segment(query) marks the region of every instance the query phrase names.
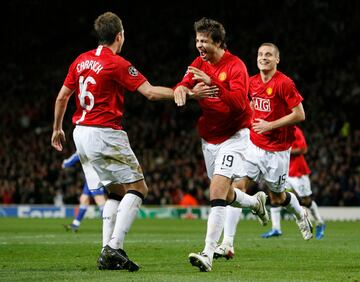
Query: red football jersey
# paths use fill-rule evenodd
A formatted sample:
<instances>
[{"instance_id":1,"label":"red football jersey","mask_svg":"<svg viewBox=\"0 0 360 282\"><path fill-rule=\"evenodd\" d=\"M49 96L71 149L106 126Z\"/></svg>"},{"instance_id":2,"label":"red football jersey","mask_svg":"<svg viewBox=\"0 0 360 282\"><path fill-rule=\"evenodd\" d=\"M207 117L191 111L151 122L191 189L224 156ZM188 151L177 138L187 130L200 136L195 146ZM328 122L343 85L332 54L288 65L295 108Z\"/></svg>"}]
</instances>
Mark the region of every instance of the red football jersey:
<instances>
[{"instance_id":1,"label":"red football jersey","mask_svg":"<svg viewBox=\"0 0 360 282\"><path fill-rule=\"evenodd\" d=\"M77 108L72 119L73 124L107 127L115 129L122 129L121 121L124 111L124 90L135 91L140 85L146 81L146 78L133 67L130 63L120 56L115 54L108 48L101 45L96 49L86 52L77 57L75 61L70 66L64 85L75 91Z\"/></svg>"},{"instance_id":2,"label":"red football jersey","mask_svg":"<svg viewBox=\"0 0 360 282\"><path fill-rule=\"evenodd\" d=\"M299 154L295 155L291 154L290 161L289 177L300 177L304 175L308 175L312 172L311 171L309 167L303 154ZM295 126L295 139L293 143L292 144L292 149L302 148L303 149L307 149L307 145L306 140L303 133L299 127Z\"/></svg>"},{"instance_id":3,"label":"red football jersey","mask_svg":"<svg viewBox=\"0 0 360 282\"><path fill-rule=\"evenodd\" d=\"M215 144L222 143L233 135L242 128L249 128L251 124L251 108L247 97L249 80L247 70L245 65L237 56L233 55L228 51L226 51L220 61L216 64L212 65L198 57L193 61L191 65L203 71L212 78L212 84L219 87L219 91L218 96L197 100L202 110L202 115L198 121L198 129L200 137L210 143ZM182 85L192 89L198 82L193 80L193 74L187 72L182 80L177 86Z\"/></svg>"},{"instance_id":4,"label":"red football jersey","mask_svg":"<svg viewBox=\"0 0 360 282\"><path fill-rule=\"evenodd\" d=\"M253 119L258 118L268 121L276 120L291 113L291 109L300 104L303 99L299 93L293 81L288 77L279 71L277 71L268 83L263 83L260 74L250 77L250 97L252 101L254 110L253 115ZM260 134L255 133L251 127L250 138L255 145L265 150L272 151L283 151L289 149L294 139L294 126L289 126L285 127L279 128Z\"/></svg>"}]
</instances>

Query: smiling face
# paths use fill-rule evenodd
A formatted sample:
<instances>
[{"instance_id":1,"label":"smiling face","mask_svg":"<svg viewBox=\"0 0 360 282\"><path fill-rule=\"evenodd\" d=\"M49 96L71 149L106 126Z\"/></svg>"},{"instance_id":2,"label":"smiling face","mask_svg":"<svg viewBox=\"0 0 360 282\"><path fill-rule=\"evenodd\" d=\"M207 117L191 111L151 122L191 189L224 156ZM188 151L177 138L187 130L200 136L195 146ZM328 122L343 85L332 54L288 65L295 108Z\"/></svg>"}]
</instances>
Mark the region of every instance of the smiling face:
<instances>
[{"instance_id":1,"label":"smiling face","mask_svg":"<svg viewBox=\"0 0 360 282\"><path fill-rule=\"evenodd\" d=\"M260 71L263 72L275 72L277 68L277 65L280 61L279 53L278 49L274 46L268 45L262 45L258 50L257 61L257 65Z\"/></svg>"},{"instance_id":2,"label":"smiling face","mask_svg":"<svg viewBox=\"0 0 360 282\"><path fill-rule=\"evenodd\" d=\"M221 48L220 47L220 43L215 43L208 34L204 33L196 33L196 47L200 54L200 57L205 61L212 63L216 62L218 59L219 55L223 49Z\"/></svg>"}]
</instances>

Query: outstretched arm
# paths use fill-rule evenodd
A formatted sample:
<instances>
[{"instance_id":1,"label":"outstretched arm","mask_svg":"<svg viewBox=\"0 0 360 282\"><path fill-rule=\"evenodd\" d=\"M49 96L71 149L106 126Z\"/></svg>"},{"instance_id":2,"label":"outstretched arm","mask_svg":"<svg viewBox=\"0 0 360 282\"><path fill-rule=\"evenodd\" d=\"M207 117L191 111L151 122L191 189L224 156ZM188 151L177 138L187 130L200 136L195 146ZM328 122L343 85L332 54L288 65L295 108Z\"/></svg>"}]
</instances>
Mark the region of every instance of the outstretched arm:
<instances>
[{"instance_id":1,"label":"outstretched arm","mask_svg":"<svg viewBox=\"0 0 360 282\"><path fill-rule=\"evenodd\" d=\"M66 141L64 132L62 128L63 118L67 107L68 101L70 97L74 91L63 85L57 97L55 104L53 131L51 140L51 144L57 151L62 151L63 147L62 146L62 142Z\"/></svg>"},{"instance_id":2,"label":"outstretched arm","mask_svg":"<svg viewBox=\"0 0 360 282\"><path fill-rule=\"evenodd\" d=\"M191 99L198 100L206 98L210 98L215 97L218 93L219 90L217 86L209 86L207 85L203 82L198 82L191 90L186 87L181 85L177 87L174 91L174 93L175 103L179 106L184 106L186 103L187 98Z\"/></svg>"},{"instance_id":3,"label":"outstretched arm","mask_svg":"<svg viewBox=\"0 0 360 282\"><path fill-rule=\"evenodd\" d=\"M190 90L186 87L182 85L181 85L177 87L176 87L174 91L174 99L177 106L184 106L186 103L187 94L191 93L190 92Z\"/></svg>"},{"instance_id":4,"label":"outstretched arm","mask_svg":"<svg viewBox=\"0 0 360 282\"><path fill-rule=\"evenodd\" d=\"M155 86L151 85L148 81L146 81L138 87L137 90L139 92L143 95L149 100L153 101L155 100L159 100L174 99L174 91L170 88L159 86Z\"/></svg>"}]
</instances>

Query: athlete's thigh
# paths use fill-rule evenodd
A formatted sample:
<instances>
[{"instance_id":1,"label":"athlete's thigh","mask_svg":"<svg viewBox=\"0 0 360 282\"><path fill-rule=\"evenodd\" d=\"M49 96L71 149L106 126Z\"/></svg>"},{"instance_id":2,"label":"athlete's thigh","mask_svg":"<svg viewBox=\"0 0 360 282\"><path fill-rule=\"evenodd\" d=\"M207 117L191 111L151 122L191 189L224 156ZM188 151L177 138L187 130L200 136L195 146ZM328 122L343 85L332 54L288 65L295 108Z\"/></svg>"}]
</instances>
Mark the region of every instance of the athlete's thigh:
<instances>
[{"instance_id":1,"label":"athlete's thigh","mask_svg":"<svg viewBox=\"0 0 360 282\"><path fill-rule=\"evenodd\" d=\"M304 175L300 177L288 177L288 178L287 182L290 183L291 182L292 187L296 192L299 197L306 197L311 195L312 194L310 182L309 177L308 175Z\"/></svg>"},{"instance_id":2,"label":"athlete's thigh","mask_svg":"<svg viewBox=\"0 0 360 282\"><path fill-rule=\"evenodd\" d=\"M80 201L80 205L89 205L90 203L90 196L85 194L81 194L80 196L79 203Z\"/></svg>"},{"instance_id":3,"label":"athlete's thigh","mask_svg":"<svg viewBox=\"0 0 360 282\"><path fill-rule=\"evenodd\" d=\"M216 156L219 150L219 145L209 143L202 139L202 150L204 158L204 160L207 172L209 179L212 179L214 172L215 166L215 162Z\"/></svg>"},{"instance_id":4,"label":"athlete's thigh","mask_svg":"<svg viewBox=\"0 0 360 282\"><path fill-rule=\"evenodd\" d=\"M226 177L221 175L215 174L212 179L210 185L210 200L219 199L227 200L226 199L227 195L229 191L231 183L231 178Z\"/></svg>"},{"instance_id":5,"label":"athlete's thigh","mask_svg":"<svg viewBox=\"0 0 360 282\"><path fill-rule=\"evenodd\" d=\"M106 200L105 196L103 195L96 195L93 197L95 202L98 206L101 206L105 204Z\"/></svg>"},{"instance_id":6,"label":"athlete's thigh","mask_svg":"<svg viewBox=\"0 0 360 282\"><path fill-rule=\"evenodd\" d=\"M91 191L99 189L103 185L91 161L97 153L101 151L101 143L99 139L99 135L100 135L94 127L77 126L74 130L73 135L74 140L76 147L84 173L86 181L88 187L84 187L84 189L89 188L87 189Z\"/></svg>"},{"instance_id":7,"label":"athlete's thigh","mask_svg":"<svg viewBox=\"0 0 360 282\"><path fill-rule=\"evenodd\" d=\"M247 176L252 180L256 182L260 182L262 180L263 176L263 175L266 171L266 169L263 165L263 161L261 161L265 158L266 152L266 151L253 144L250 139L248 147L245 153L243 162L245 171Z\"/></svg>"},{"instance_id":8,"label":"athlete's thigh","mask_svg":"<svg viewBox=\"0 0 360 282\"><path fill-rule=\"evenodd\" d=\"M107 129L102 132L102 139L105 145L101 153L101 158L97 158L91 161L102 182L106 185L109 183L119 183L123 184L136 182L144 178L142 170L138 161L130 145L126 131Z\"/></svg>"},{"instance_id":9,"label":"athlete's thigh","mask_svg":"<svg viewBox=\"0 0 360 282\"><path fill-rule=\"evenodd\" d=\"M144 197L146 197L148 192L148 188L144 179L143 179L136 181L136 182L124 184L122 185L124 186L126 191L132 190L140 192Z\"/></svg>"},{"instance_id":10,"label":"athlete's thigh","mask_svg":"<svg viewBox=\"0 0 360 282\"><path fill-rule=\"evenodd\" d=\"M237 178L246 176L244 160L245 158L245 154L248 148L249 142L249 129L245 128L247 129L242 129L237 132L227 140L220 144L219 150L217 154L215 159L215 163L214 174L221 175L230 178Z\"/></svg>"},{"instance_id":11,"label":"athlete's thigh","mask_svg":"<svg viewBox=\"0 0 360 282\"><path fill-rule=\"evenodd\" d=\"M286 181L288 176L290 157L290 149L285 151L275 152L267 152L265 157L263 160L263 165L266 169L265 173L263 178L266 183L267 187L272 191L276 193L280 193L285 191L286 185Z\"/></svg>"}]
</instances>

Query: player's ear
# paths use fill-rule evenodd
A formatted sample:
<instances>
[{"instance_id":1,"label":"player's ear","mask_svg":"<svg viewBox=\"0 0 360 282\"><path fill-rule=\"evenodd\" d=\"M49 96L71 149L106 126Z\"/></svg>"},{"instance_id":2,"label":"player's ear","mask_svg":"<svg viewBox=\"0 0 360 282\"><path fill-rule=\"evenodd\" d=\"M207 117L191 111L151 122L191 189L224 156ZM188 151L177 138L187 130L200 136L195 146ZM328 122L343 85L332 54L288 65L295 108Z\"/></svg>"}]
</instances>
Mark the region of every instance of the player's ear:
<instances>
[{"instance_id":1,"label":"player's ear","mask_svg":"<svg viewBox=\"0 0 360 282\"><path fill-rule=\"evenodd\" d=\"M121 42L122 41L124 36L123 32L118 32L115 38L116 43L117 42Z\"/></svg>"},{"instance_id":2,"label":"player's ear","mask_svg":"<svg viewBox=\"0 0 360 282\"><path fill-rule=\"evenodd\" d=\"M121 41L122 39L122 34L123 33L119 32L116 37L117 42L118 41Z\"/></svg>"}]
</instances>

